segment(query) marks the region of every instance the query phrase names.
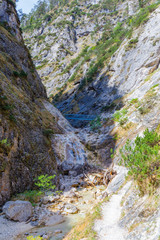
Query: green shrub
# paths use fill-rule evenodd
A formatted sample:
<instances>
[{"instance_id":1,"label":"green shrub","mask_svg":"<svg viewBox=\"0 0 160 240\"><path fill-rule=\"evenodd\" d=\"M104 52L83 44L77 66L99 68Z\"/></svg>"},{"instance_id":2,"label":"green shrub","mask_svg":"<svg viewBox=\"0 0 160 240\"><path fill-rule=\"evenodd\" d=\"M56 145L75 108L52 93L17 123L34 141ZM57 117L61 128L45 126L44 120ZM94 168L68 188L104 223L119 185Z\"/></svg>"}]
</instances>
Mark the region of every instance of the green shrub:
<instances>
[{"instance_id":1,"label":"green shrub","mask_svg":"<svg viewBox=\"0 0 160 240\"><path fill-rule=\"evenodd\" d=\"M4 95L0 95L0 108L3 110L7 110L5 111L10 110L12 110L15 106L13 104L11 105L8 103L7 102L8 98Z\"/></svg>"},{"instance_id":2,"label":"green shrub","mask_svg":"<svg viewBox=\"0 0 160 240\"><path fill-rule=\"evenodd\" d=\"M147 106L143 105L139 107L138 110L141 115L143 115L147 114L150 110L149 106Z\"/></svg>"},{"instance_id":3,"label":"green shrub","mask_svg":"<svg viewBox=\"0 0 160 240\"><path fill-rule=\"evenodd\" d=\"M101 122L101 118L99 116L94 120L92 120L90 124L91 130L94 130L92 131L97 130L102 126Z\"/></svg>"},{"instance_id":4,"label":"green shrub","mask_svg":"<svg viewBox=\"0 0 160 240\"><path fill-rule=\"evenodd\" d=\"M128 117L125 117L119 120L120 127L121 126L122 126L127 123L128 119Z\"/></svg>"},{"instance_id":5,"label":"green shrub","mask_svg":"<svg viewBox=\"0 0 160 240\"><path fill-rule=\"evenodd\" d=\"M19 73L17 71L13 71L13 74L15 77L19 77Z\"/></svg>"},{"instance_id":6,"label":"green shrub","mask_svg":"<svg viewBox=\"0 0 160 240\"><path fill-rule=\"evenodd\" d=\"M51 176L48 176L47 174L45 175L41 175L34 179L35 185L40 189L38 190L32 190L26 191L15 196L14 199L19 199L29 201L34 205L39 202L41 197L44 195L45 191L47 191L54 190L56 186L52 182L55 177L55 175ZM57 193L59 193L58 191Z\"/></svg>"},{"instance_id":7,"label":"green shrub","mask_svg":"<svg viewBox=\"0 0 160 240\"><path fill-rule=\"evenodd\" d=\"M10 3L14 8L16 5L12 0L8 0L9 5Z\"/></svg>"},{"instance_id":8,"label":"green shrub","mask_svg":"<svg viewBox=\"0 0 160 240\"><path fill-rule=\"evenodd\" d=\"M129 170L129 174L133 176L136 181L142 194L148 193L152 193L160 184L160 148L159 144L160 140L160 135L159 135L154 131L149 131L147 128L144 133L144 136L142 137L137 136L136 140L135 140L134 144L131 144L131 141L128 140L126 144L123 149L120 150L121 156L121 162L123 161L125 166L130 169Z\"/></svg>"},{"instance_id":9,"label":"green shrub","mask_svg":"<svg viewBox=\"0 0 160 240\"><path fill-rule=\"evenodd\" d=\"M160 1L157 1L157 3L154 3L144 8L141 8L139 12L134 16L128 20L129 25L133 26L134 27L138 27L142 24L148 20L148 18L149 14L155 10L160 3Z\"/></svg>"},{"instance_id":10,"label":"green shrub","mask_svg":"<svg viewBox=\"0 0 160 240\"><path fill-rule=\"evenodd\" d=\"M139 102L138 98L133 98L135 99L130 100L130 104L135 104Z\"/></svg>"},{"instance_id":11,"label":"green shrub","mask_svg":"<svg viewBox=\"0 0 160 240\"><path fill-rule=\"evenodd\" d=\"M52 129L43 129L42 131L44 136L49 137L54 133Z\"/></svg>"},{"instance_id":12,"label":"green shrub","mask_svg":"<svg viewBox=\"0 0 160 240\"><path fill-rule=\"evenodd\" d=\"M127 109L123 109L120 111L116 111L113 116L114 121L119 122L121 121L119 120L122 120L125 116L127 113Z\"/></svg>"},{"instance_id":13,"label":"green shrub","mask_svg":"<svg viewBox=\"0 0 160 240\"><path fill-rule=\"evenodd\" d=\"M9 117L10 121L11 121L16 123L17 121L14 115L12 114L10 114Z\"/></svg>"},{"instance_id":14,"label":"green shrub","mask_svg":"<svg viewBox=\"0 0 160 240\"><path fill-rule=\"evenodd\" d=\"M16 77L21 77L24 78L22 77L26 78L27 77L27 73L23 70L19 71L21 72L13 71L13 75Z\"/></svg>"},{"instance_id":15,"label":"green shrub","mask_svg":"<svg viewBox=\"0 0 160 240\"><path fill-rule=\"evenodd\" d=\"M43 238L44 237L36 236L37 237L32 236L28 236L27 239L28 240L42 240Z\"/></svg>"},{"instance_id":16,"label":"green shrub","mask_svg":"<svg viewBox=\"0 0 160 240\"><path fill-rule=\"evenodd\" d=\"M10 143L9 143L7 138L0 140L0 145L8 147L10 146Z\"/></svg>"},{"instance_id":17,"label":"green shrub","mask_svg":"<svg viewBox=\"0 0 160 240\"><path fill-rule=\"evenodd\" d=\"M25 72L23 71L25 70L21 70L19 74L19 77L25 77L26 78L27 77L27 73Z\"/></svg>"},{"instance_id":18,"label":"green shrub","mask_svg":"<svg viewBox=\"0 0 160 240\"><path fill-rule=\"evenodd\" d=\"M18 199L28 201L30 201L32 204L33 205L38 202L39 202L40 199L43 193L41 191L35 190L28 190L30 191L26 191L22 193L18 194L14 197L12 198L14 199Z\"/></svg>"},{"instance_id":19,"label":"green shrub","mask_svg":"<svg viewBox=\"0 0 160 240\"><path fill-rule=\"evenodd\" d=\"M135 48L136 46L137 41L138 43L138 38L134 38L136 39L131 39L126 47L126 51L130 50L131 48Z\"/></svg>"},{"instance_id":20,"label":"green shrub","mask_svg":"<svg viewBox=\"0 0 160 240\"><path fill-rule=\"evenodd\" d=\"M55 177L55 175L51 176L49 176L46 174L47 175L42 175L36 178L35 181L35 185L39 187L41 191L45 191L54 190L56 186L52 184L54 183L52 182Z\"/></svg>"}]
</instances>

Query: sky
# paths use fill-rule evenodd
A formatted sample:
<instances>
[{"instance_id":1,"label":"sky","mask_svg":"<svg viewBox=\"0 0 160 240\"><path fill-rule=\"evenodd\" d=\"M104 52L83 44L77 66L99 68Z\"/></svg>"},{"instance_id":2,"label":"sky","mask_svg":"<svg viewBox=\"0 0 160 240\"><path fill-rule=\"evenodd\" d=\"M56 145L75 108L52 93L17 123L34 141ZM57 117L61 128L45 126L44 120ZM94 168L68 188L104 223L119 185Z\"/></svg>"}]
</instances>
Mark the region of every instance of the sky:
<instances>
[{"instance_id":1,"label":"sky","mask_svg":"<svg viewBox=\"0 0 160 240\"><path fill-rule=\"evenodd\" d=\"M23 12L28 14L34 6L34 4L35 4L39 1L37 0L19 0L19 2L17 2L17 10L22 9Z\"/></svg>"}]
</instances>

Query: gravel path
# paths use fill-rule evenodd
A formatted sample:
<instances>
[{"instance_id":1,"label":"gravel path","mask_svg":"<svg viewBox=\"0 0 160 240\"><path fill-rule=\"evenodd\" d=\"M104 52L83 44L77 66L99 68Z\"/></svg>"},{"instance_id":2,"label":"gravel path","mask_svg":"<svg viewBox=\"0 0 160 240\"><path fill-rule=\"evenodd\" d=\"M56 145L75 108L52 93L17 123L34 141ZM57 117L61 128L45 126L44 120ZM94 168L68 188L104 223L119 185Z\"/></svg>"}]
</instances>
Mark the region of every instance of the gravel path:
<instances>
[{"instance_id":1,"label":"gravel path","mask_svg":"<svg viewBox=\"0 0 160 240\"><path fill-rule=\"evenodd\" d=\"M33 228L33 226L29 225L31 224L21 223L15 222L7 220L4 216L0 216L0 240L14 240L16 236L20 234L21 233L26 232Z\"/></svg>"},{"instance_id":2,"label":"gravel path","mask_svg":"<svg viewBox=\"0 0 160 240\"><path fill-rule=\"evenodd\" d=\"M127 190L128 190L131 184L131 182L129 182L117 193L119 194L114 194L111 198L109 202L104 203L102 206L102 219L96 221L95 223L94 230L97 232L98 240L125 240L125 236L127 235L127 231L121 227L119 225L119 221L121 216L121 212L122 208L120 203Z\"/></svg>"}]
</instances>

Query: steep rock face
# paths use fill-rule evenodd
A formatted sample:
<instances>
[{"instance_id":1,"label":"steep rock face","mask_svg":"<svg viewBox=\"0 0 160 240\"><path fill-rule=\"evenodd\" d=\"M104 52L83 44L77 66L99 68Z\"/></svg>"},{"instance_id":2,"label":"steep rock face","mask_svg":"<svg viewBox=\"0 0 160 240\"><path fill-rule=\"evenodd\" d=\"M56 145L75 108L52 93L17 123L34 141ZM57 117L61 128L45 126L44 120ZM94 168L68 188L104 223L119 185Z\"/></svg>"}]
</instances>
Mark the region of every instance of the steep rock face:
<instances>
[{"instance_id":1,"label":"steep rock face","mask_svg":"<svg viewBox=\"0 0 160 240\"><path fill-rule=\"evenodd\" d=\"M32 187L34 178L42 174L54 174L57 170L57 165L64 160L73 162L73 166L77 164L77 159L80 159L81 168L86 163L87 155L84 146L80 143L78 139L74 134L74 130L56 109L47 101L46 92L36 71L27 49L24 45L22 39L19 29L19 25L17 15L12 1L4 1L0 3L0 19L1 23L0 30L0 112L0 205L10 198L11 194L21 192ZM60 148L55 145L62 141L63 135L64 137L62 149L66 150L73 141L79 150L71 159L67 154L60 160ZM68 132L70 136L69 143L66 137ZM72 151L72 146L68 151L68 153ZM7 24L3 23L8 20ZM81 153L83 151L83 157Z\"/></svg>"},{"instance_id":2,"label":"steep rock face","mask_svg":"<svg viewBox=\"0 0 160 240\"><path fill-rule=\"evenodd\" d=\"M84 27L89 27L91 22L94 26L96 17L98 18L98 28L96 32L91 31L87 36L77 36L75 43L71 46L76 46L77 50L73 58L73 64L69 63L64 70L63 62L71 61L72 58L65 57L55 69L53 65L50 66L51 71L55 71L55 76L46 71L47 78L44 82L47 87L48 94L59 91L58 96L54 96L54 102L59 109L64 113L70 113L93 114L100 116L100 120L96 120L91 127L87 127L89 131L86 135L86 129L78 131L81 139L89 148L96 152L101 160L106 160L110 155L110 148L115 148L115 146L122 146L125 142L127 138L134 138L138 133L142 133L145 128L157 128L159 121L159 46L159 30L160 26L159 21L159 7L151 5L154 1L149 2L150 7L144 6L144 12L138 9L138 2L128 1L121 2L116 7L117 13L114 15L113 9L104 9L102 6L103 1L99 1L100 8L92 2L84 1L78 5L79 9L88 14L74 19L77 23L75 30L76 32L78 28L82 31ZM92 52L93 45L99 51L106 53L107 48L107 55L117 43L117 38L110 49L106 47L101 49L105 43L109 45L107 37L103 39L103 34L108 34L108 26L104 25L101 16L99 8L103 13L104 21L109 21L115 32L118 27L114 28L118 21L124 22L124 28L119 28L121 32L127 29L127 21L131 22L131 33L129 39L125 37L118 49L113 53L111 58L106 59L103 66L90 78L85 78L90 65L95 61L97 52ZM34 44L34 38L30 41L25 39L31 48L31 54L37 54L40 59L43 55L44 45L46 45L49 37L48 28L59 34L60 27L55 28L50 24L39 31L41 39L44 36L45 41ZM80 44L85 42L89 46L82 55L78 55ZM62 11L57 19L53 20L53 24L66 18ZM39 73L44 73L48 65L44 65L42 69L38 69ZM64 84L64 88L57 90L56 84L60 85ZM81 122L73 122L73 126L81 126ZM56 45L60 41L58 34L57 38ZM61 55L56 51L55 58ZM37 32L33 31L33 36L37 36ZM43 35L42 31L46 31L47 36ZM66 27L63 34L67 34ZM67 8L64 8L64 12L67 13ZM48 60L52 61L51 54ZM57 81L57 76L62 79ZM95 18L89 18L89 14ZM63 82L68 81L66 86ZM147 18L143 17L145 12ZM23 34L27 37L27 33ZM71 44L73 42L68 39ZM78 56L78 60L74 57ZM84 60L86 56L88 60ZM46 80L49 76L50 80ZM97 48L98 44L101 47Z\"/></svg>"},{"instance_id":3,"label":"steep rock face","mask_svg":"<svg viewBox=\"0 0 160 240\"><path fill-rule=\"evenodd\" d=\"M160 25L158 21L160 14L160 7L158 7L149 17L147 22L134 31L131 39L137 39L134 45L130 44L130 40L124 40L121 46L111 59L109 66L103 69L101 73L93 84L95 89L99 90L99 94L95 95L88 92L89 97L89 101L83 102L87 98L86 94L84 99L80 100L80 106L87 112L92 113L96 111L100 114L100 119L99 125L92 132L89 126L88 128L89 132L85 135L85 129L79 132L79 136L81 137L83 142L87 143L91 149L96 149L103 159L104 148L106 153L109 152L108 148L117 148L117 150L124 145L127 139L133 140L137 134L141 135L146 128L159 130L160 117L159 100L160 78L159 53L160 44L159 37ZM96 104L93 108L94 96L96 100ZM87 93L87 86L86 89L81 95ZM110 144L114 139L114 144ZM116 160L119 159L118 153Z\"/></svg>"},{"instance_id":4,"label":"steep rock face","mask_svg":"<svg viewBox=\"0 0 160 240\"><path fill-rule=\"evenodd\" d=\"M70 111L78 111L79 106L76 108L75 104L70 104L73 100L79 86L90 66L92 64L97 60L96 56L88 57L85 59L88 51L92 50L102 37L107 35L114 28L118 22L123 22L128 17L134 14L138 7L138 1L121 1L116 5L113 0L113 3L103 0L92 0L86 1L84 0L77 3L73 0L67 5L59 9L54 9L54 11L49 13L51 19L48 21L43 21L40 28L38 29L31 30L24 25L24 36L26 43L29 48L34 60L34 62L41 77L47 89L48 96L54 96L62 91L65 96L57 102L65 101L70 95L72 99L69 104L73 107L66 110ZM57 105L62 110L61 105ZM73 77L72 81L69 80Z\"/></svg>"},{"instance_id":5,"label":"steep rock face","mask_svg":"<svg viewBox=\"0 0 160 240\"><path fill-rule=\"evenodd\" d=\"M104 68L100 70L94 78L90 84L89 82L81 89L77 88L77 85L68 91L64 91L61 98L57 101L57 106L61 111L68 112L72 112L92 114L100 114L108 112L113 106L114 100L121 98L135 90L129 98L143 98L145 94L149 89L149 84L145 84L145 80L148 76L148 80L154 73L154 71L158 69L159 65L159 28L160 26L158 22L159 16L159 8L149 17L149 21L138 28L132 35L131 39L125 39L116 53L112 57L109 63ZM131 43L132 39L135 43ZM142 87L144 89L141 91ZM117 105L117 109L119 108Z\"/></svg>"},{"instance_id":6,"label":"steep rock face","mask_svg":"<svg viewBox=\"0 0 160 240\"><path fill-rule=\"evenodd\" d=\"M18 41L22 41L22 36L19 27L19 20L16 13L15 8L15 6L16 0L9 1L5 1L1 0L0 3L0 20L1 24L8 26L10 29L11 33L13 33L16 37Z\"/></svg>"}]
</instances>

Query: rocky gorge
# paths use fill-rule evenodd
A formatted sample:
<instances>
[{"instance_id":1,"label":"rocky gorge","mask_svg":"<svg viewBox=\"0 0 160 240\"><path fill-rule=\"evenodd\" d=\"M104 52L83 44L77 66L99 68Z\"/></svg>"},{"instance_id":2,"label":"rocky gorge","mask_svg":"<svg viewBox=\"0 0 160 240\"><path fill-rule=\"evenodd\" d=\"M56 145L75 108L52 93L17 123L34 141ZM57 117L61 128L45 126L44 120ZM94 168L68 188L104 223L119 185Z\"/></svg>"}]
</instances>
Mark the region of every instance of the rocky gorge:
<instances>
[{"instance_id":1,"label":"rocky gorge","mask_svg":"<svg viewBox=\"0 0 160 240\"><path fill-rule=\"evenodd\" d=\"M29 53L23 42L21 33L19 29L19 21L15 10L14 3L6 1L1 1L0 6L1 12L1 41L1 83L0 87L1 95L0 101L1 111L1 121L0 132L1 136L0 147L0 155L1 159L0 166L0 186L1 190L0 195L0 204L2 205L11 195L31 188L34 178L42 173L55 174L63 161L66 167L70 165L74 171L74 164L78 170L78 163L81 169L87 162L88 154L92 157L89 152L76 136L74 130L66 120L54 106L47 101L47 96L45 90L35 69ZM61 150L59 150L61 145Z\"/></svg>"},{"instance_id":2,"label":"rocky gorge","mask_svg":"<svg viewBox=\"0 0 160 240\"><path fill-rule=\"evenodd\" d=\"M159 167L159 120L160 116L159 101L160 75L159 60L160 26L159 22L160 12L159 1L134 1L130 0L118 1L97 0L77 1L61 1L39 19L34 18L36 11L31 15L21 19L21 24L23 35L19 27L20 23L15 8L15 1L1 0L0 7L0 128L0 205L3 209L0 215L0 239L4 240L11 239L52 239L79 240L92 239L105 240L109 239L120 240L136 239L145 240L159 240L160 234L160 209L159 186L160 182ZM35 179L43 174L56 175L53 182L56 191L47 190L39 195L34 195ZM96 115L95 119L89 124L79 121L68 121L64 118L66 114ZM138 162L140 155L131 148L135 144L140 150L140 154L145 156ZM122 161L133 157L134 161L129 166ZM135 169L142 170L135 181L136 172L128 176ZM130 140L131 145L127 156L127 144ZM147 164L143 165L143 159Z\"/></svg>"}]
</instances>

